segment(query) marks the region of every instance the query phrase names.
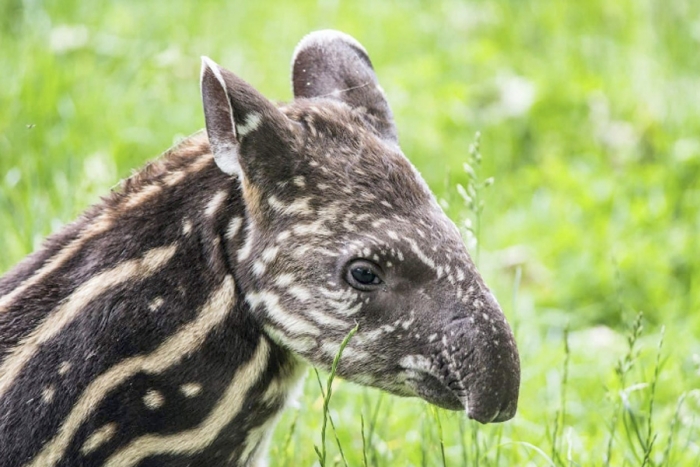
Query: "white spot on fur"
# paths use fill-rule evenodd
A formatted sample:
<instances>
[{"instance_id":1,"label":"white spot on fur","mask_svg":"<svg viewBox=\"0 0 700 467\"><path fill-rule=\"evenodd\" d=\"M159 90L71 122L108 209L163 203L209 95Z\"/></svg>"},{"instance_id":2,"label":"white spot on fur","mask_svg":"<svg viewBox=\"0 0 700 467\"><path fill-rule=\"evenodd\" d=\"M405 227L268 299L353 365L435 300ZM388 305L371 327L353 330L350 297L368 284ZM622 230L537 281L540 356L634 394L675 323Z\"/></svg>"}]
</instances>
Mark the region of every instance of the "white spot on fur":
<instances>
[{"instance_id":1,"label":"white spot on fur","mask_svg":"<svg viewBox=\"0 0 700 467\"><path fill-rule=\"evenodd\" d=\"M280 201L276 196L272 195L268 197L268 205L274 210L282 212L285 208L285 204Z\"/></svg>"},{"instance_id":2,"label":"white spot on fur","mask_svg":"<svg viewBox=\"0 0 700 467\"><path fill-rule=\"evenodd\" d=\"M390 238L395 240L399 240L399 236L398 235L395 231L391 230L387 230L387 234Z\"/></svg>"},{"instance_id":3,"label":"white spot on fur","mask_svg":"<svg viewBox=\"0 0 700 467\"><path fill-rule=\"evenodd\" d=\"M295 277L291 274L287 273L282 273L284 274L281 274L275 278L275 282L278 286L282 287L286 287L290 285L291 283L295 281Z\"/></svg>"},{"instance_id":4,"label":"white spot on fur","mask_svg":"<svg viewBox=\"0 0 700 467\"><path fill-rule=\"evenodd\" d=\"M62 376L64 375L71 369L72 365L69 361L64 361L59 365L58 370L58 374Z\"/></svg>"},{"instance_id":5,"label":"white spot on fur","mask_svg":"<svg viewBox=\"0 0 700 467\"><path fill-rule=\"evenodd\" d=\"M229 222L226 232L225 236L227 240L232 240L237 235L241 228L242 224L242 217L233 217Z\"/></svg>"},{"instance_id":6,"label":"white spot on fur","mask_svg":"<svg viewBox=\"0 0 700 467\"><path fill-rule=\"evenodd\" d=\"M305 177L301 176L297 176L293 178L293 184L301 188L304 188L306 184Z\"/></svg>"},{"instance_id":7,"label":"white spot on fur","mask_svg":"<svg viewBox=\"0 0 700 467\"><path fill-rule=\"evenodd\" d=\"M253 272L257 277L262 276L265 272L266 268L265 264L261 261L255 261L253 264L252 268Z\"/></svg>"},{"instance_id":8,"label":"white spot on fur","mask_svg":"<svg viewBox=\"0 0 700 467\"><path fill-rule=\"evenodd\" d=\"M279 251L279 247L278 246L274 246L272 247L267 248L262 252L261 257L263 261L263 262L268 263L275 259Z\"/></svg>"},{"instance_id":9,"label":"white spot on fur","mask_svg":"<svg viewBox=\"0 0 700 467\"><path fill-rule=\"evenodd\" d=\"M246 260L251 254L255 236L253 227L251 223L248 223L246 227L246 234L245 241L243 245L239 250L237 256L238 262Z\"/></svg>"},{"instance_id":10,"label":"white spot on fur","mask_svg":"<svg viewBox=\"0 0 700 467\"><path fill-rule=\"evenodd\" d=\"M190 220L186 219L184 219L182 229L182 231L184 235L188 235L191 232L192 228L192 223Z\"/></svg>"},{"instance_id":11,"label":"white spot on fur","mask_svg":"<svg viewBox=\"0 0 700 467\"><path fill-rule=\"evenodd\" d=\"M180 386L180 391L185 397L190 398L198 396L202 390L202 384L194 382L192 383L186 383Z\"/></svg>"},{"instance_id":12,"label":"white spot on fur","mask_svg":"<svg viewBox=\"0 0 700 467\"><path fill-rule=\"evenodd\" d=\"M313 213L313 211L309 206L309 202L310 198L307 197L298 199L294 201L290 204L286 205L275 197L273 194L268 199L268 203L272 209L282 214L293 215L308 215Z\"/></svg>"},{"instance_id":13,"label":"white spot on fur","mask_svg":"<svg viewBox=\"0 0 700 467\"><path fill-rule=\"evenodd\" d=\"M42 393L42 399L44 403L49 404L53 401L56 391L53 385L50 385L43 388Z\"/></svg>"},{"instance_id":14,"label":"white spot on fur","mask_svg":"<svg viewBox=\"0 0 700 467\"><path fill-rule=\"evenodd\" d=\"M295 297L297 299L301 301L306 301L310 299L311 295L309 291L305 288L300 286L292 286L287 289L288 293Z\"/></svg>"},{"instance_id":15,"label":"white spot on fur","mask_svg":"<svg viewBox=\"0 0 700 467\"><path fill-rule=\"evenodd\" d=\"M146 407L151 410L156 410L164 405L165 400L163 396L159 391L153 389L149 389L143 397L143 401Z\"/></svg>"},{"instance_id":16,"label":"white spot on fur","mask_svg":"<svg viewBox=\"0 0 700 467\"><path fill-rule=\"evenodd\" d=\"M157 310L162 306L164 302L163 298L159 296L160 297L157 297L149 303L148 308L153 312Z\"/></svg>"},{"instance_id":17,"label":"white spot on fur","mask_svg":"<svg viewBox=\"0 0 700 467\"><path fill-rule=\"evenodd\" d=\"M295 249L293 253L296 258L303 258L306 254L311 248L309 245L303 245Z\"/></svg>"},{"instance_id":18,"label":"white spot on fur","mask_svg":"<svg viewBox=\"0 0 700 467\"><path fill-rule=\"evenodd\" d=\"M208 217L212 217L217 211L227 196L227 192L225 190L221 190L215 194L207 204L205 211L205 215Z\"/></svg>"},{"instance_id":19,"label":"white spot on fur","mask_svg":"<svg viewBox=\"0 0 700 467\"><path fill-rule=\"evenodd\" d=\"M236 125L236 130L238 138L241 139L258 128L262 120L260 113L256 112L250 112L246 117L244 123L241 125Z\"/></svg>"}]
</instances>

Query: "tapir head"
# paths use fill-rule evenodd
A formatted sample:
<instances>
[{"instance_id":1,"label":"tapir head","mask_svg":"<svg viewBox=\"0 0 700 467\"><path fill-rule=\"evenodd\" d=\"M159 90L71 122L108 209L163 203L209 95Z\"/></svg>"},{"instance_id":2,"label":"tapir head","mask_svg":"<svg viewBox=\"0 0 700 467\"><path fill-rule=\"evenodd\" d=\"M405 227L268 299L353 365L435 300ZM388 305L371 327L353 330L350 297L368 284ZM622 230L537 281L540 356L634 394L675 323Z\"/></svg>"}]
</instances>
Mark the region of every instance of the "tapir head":
<instances>
[{"instance_id":1,"label":"tapir head","mask_svg":"<svg viewBox=\"0 0 700 467\"><path fill-rule=\"evenodd\" d=\"M401 152L392 114L364 47L347 35L332 31L320 31L305 37L292 58L294 102L277 108L245 82L209 60L204 58L201 82L208 138L218 166L240 185L247 212L244 245L229 254L243 297L271 339L314 365L328 369L349 331L357 325L359 329L343 352L338 372L343 378L405 396L417 396L446 409L467 410L470 417L484 423L508 420L515 415L519 390L520 368L514 337L497 302L475 268L459 232L438 205L423 179Z\"/></svg>"}]
</instances>

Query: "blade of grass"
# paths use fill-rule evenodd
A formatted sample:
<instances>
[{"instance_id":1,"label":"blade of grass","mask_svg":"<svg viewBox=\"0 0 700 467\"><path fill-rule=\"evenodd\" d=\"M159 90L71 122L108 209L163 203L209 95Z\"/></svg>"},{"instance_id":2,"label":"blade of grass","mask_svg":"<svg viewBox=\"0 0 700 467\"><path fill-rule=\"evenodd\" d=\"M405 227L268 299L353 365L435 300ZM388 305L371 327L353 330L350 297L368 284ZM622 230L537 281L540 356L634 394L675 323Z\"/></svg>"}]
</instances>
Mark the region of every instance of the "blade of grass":
<instances>
[{"instance_id":1,"label":"blade of grass","mask_svg":"<svg viewBox=\"0 0 700 467\"><path fill-rule=\"evenodd\" d=\"M555 415L555 424L552 436L552 453L551 457L559 464L563 465L564 463L559 452L559 432L564 429L566 414L566 396L568 380L570 356L571 355L568 336L569 336L569 323L567 323L563 330L564 352L563 373L561 385L560 400L560 406Z\"/></svg>"},{"instance_id":2,"label":"blade of grass","mask_svg":"<svg viewBox=\"0 0 700 467\"><path fill-rule=\"evenodd\" d=\"M361 423L362 446L363 462L363 467L368 467L367 456L367 442L365 436L365 430L364 415L360 413Z\"/></svg>"},{"instance_id":3,"label":"blade of grass","mask_svg":"<svg viewBox=\"0 0 700 467\"><path fill-rule=\"evenodd\" d=\"M348 467L347 461L346 461L343 449L338 436L334 421L332 417L329 412L328 418L334 435L334 438L338 447L339 453L343 462L346 467ZM319 386L323 397L325 398L326 396L318 371L314 368Z\"/></svg>"},{"instance_id":4,"label":"blade of grass","mask_svg":"<svg viewBox=\"0 0 700 467\"><path fill-rule=\"evenodd\" d=\"M548 464L552 467L556 467L556 465L552 459L540 448L530 443L523 441L510 441L509 443L517 445L521 445L530 449L539 454L542 458L546 460Z\"/></svg>"},{"instance_id":5,"label":"blade of grass","mask_svg":"<svg viewBox=\"0 0 700 467\"><path fill-rule=\"evenodd\" d=\"M659 465L671 465L671 453L674 435L676 431L677 426L680 416L680 410L682 405L685 400L687 393L683 393L679 398L676 407L673 418L672 418L669 431L666 447L663 454L662 460Z\"/></svg>"},{"instance_id":6,"label":"blade of grass","mask_svg":"<svg viewBox=\"0 0 700 467\"><path fill-rule=\"evenodd\" d=\"M437 408L431 406L431 410L433 414L433 417L435 421L437 426L438 436L440 447L442 463L443 467L447 466L444 443L442 424L440 417L439 412Z\"/></svg>"},{"instance_id":7,"label":"blade of grass","mask_svg":"<svg viewBox=\"0 0 700 467\"><path fill-rule=\"evenodd\" d=\"M378 418L384 397L384 393L380 392L375 406L372 412L369 425L368 432L368 442L371 449L372 465L377 465L378 463L377 451L374 448L374 438L376 430Z\"/></svg>"},{"instance_id":8,"label":"blade of grass","mask_svg":"<svg viewBox=\"0 0 700 467\"><path fill-rule=\"evenodd\" d=\"M658 382L660 371L660 361L665 332L665 328L663 325L661 329L661 334L657 350L653 379L651 383L651 388L647 424L647 434L645 442L644 459L641 467L645 467L648 465L650 457L657 434L653 433L653 416L657 382Z\"/></svg>"},{"instance_id":9,"label":"blade of grass","mask_svg":"<svg viewBox=\"0 0 700 467\"><path fill-rule=\"evenodd\" d=\"M299 411L297 410L291 424L284 442L282 448L281 452L284 457L285 461L285 465L289 465L287 461L289 460L288 453L288 449L291 443L291 441L296 431L297 424L299 417Z\"/></svg>"},{"instance_id":10,"label":"blade of grass","mask_svg":"<svg viewBox=\"0 0 700 467\"><path fill-rule=\"evenodd\" d=\"M323 406L323 414L321 434L321 448L314 446L316 452L318 456L321 467L325 467L327 454L326 447L326 435L327 425L329 418L329 406L332 394L332 384L335 377L342 353L345 348L351 339L359 329L359 324L356 324L354 328L348 333L341 343L338 352L333 360L330 373L327 379L325 394L321 384L321 388L324 401ZM315 369L317 378L320 385L320 377L318 371ZM339 448L340 444L338 440Z\"/></svg>"}]
</instances>

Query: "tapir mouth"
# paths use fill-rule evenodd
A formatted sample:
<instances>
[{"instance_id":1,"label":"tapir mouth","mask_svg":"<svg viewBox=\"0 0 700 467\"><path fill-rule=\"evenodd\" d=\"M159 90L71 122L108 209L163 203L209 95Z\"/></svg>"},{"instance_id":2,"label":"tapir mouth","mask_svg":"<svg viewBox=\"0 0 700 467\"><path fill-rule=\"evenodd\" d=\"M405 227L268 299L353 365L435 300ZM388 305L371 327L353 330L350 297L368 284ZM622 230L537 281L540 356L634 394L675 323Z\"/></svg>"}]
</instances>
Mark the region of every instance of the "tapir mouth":
<instances>
[{"instance_id":1,"label":"tapir mouth","mask_svg":"<svg viewBox=\"0 0 700 467\"><path fill-rule=\"evenodd\" d=\"M441 377L428 372L420 372L411 378L413 388L417 395L428 402L441 408L456 411L466 410L468 417L484 424L502 422L509 420L514 417L517 406L517 398L515 402L507 398L500 400L498 388L482 391L471 390L467 384L453 378L448 382Z\"/></svg>"}]
</instances>

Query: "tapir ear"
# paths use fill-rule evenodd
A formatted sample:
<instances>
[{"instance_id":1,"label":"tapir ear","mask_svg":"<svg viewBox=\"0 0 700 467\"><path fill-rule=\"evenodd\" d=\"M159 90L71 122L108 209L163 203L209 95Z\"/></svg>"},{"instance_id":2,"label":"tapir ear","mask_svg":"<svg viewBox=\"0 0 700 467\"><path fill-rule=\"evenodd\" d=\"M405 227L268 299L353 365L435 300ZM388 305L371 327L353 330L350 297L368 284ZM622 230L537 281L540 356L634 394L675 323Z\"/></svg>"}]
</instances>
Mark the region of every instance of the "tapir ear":
<instances>
[{"instance_id":1,"label":"tapir ear","mask_svg":"<svg viewBox=\"0 0 700 467\"><path fill-rule=\"evenodd\" d=\"M368 121L381 137L394 143L398 142L397 133L392 113L383 91L378 82L367 52L360 43L350 36L341 32L332 30L324 30L311 33L302 39L295 50L292 62L292 73L293 89L295 98L313 98L322 97L335 99L346 103L353 108L365 110Z\"/></svg>"},{"instance_id":2,"label":"tapir ear","mask_svg":"<svg viewBox=\"0 0 700 467\"><path fill-rule=\"evenodd\" d=\"M218 167L224 172L231 175L235 174L250 181L259 182L270 175L264 168L278 164L276 159L283 155L290 132L289 121L278 108L247 83L206 57L202 57L201 90L207 132L211 149Z\"/></svg>"}]
</instances>

